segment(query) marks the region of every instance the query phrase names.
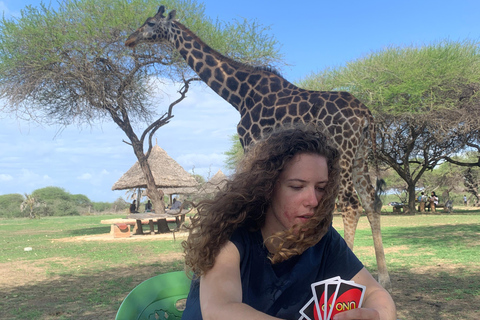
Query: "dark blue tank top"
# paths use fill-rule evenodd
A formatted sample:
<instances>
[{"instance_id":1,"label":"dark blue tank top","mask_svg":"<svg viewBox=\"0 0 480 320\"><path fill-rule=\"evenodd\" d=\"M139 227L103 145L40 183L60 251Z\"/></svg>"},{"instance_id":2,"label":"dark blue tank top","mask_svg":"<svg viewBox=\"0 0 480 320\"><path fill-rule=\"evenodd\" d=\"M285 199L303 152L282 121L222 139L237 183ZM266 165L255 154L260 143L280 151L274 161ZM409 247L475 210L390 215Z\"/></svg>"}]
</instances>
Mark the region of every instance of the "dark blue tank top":
<instances>
[{"instance_id":1,"label":"dark blue tank top","mask_svg":"<svg viewBox=\"0 0 480 320\"><path fill-rule=\"evenodd\" d=\"M333 227L330 227L326 235L314 246L309 248L302 254L280 263L273 265L268 259L268 252L263 243L263 239L260 231L250 232L244 228L240 228L235 231L230 240L235 244L240 254L240 266L242 286L242 301L256 309L270 315L285 319L296 319L300 317L299 310L312 298L311 283L337 276L349 280L363 268L362 264L347 246L344 240ZM199 299L199 280L193 280L182 320L202 320Z\"/></svg>"}]
</instances>

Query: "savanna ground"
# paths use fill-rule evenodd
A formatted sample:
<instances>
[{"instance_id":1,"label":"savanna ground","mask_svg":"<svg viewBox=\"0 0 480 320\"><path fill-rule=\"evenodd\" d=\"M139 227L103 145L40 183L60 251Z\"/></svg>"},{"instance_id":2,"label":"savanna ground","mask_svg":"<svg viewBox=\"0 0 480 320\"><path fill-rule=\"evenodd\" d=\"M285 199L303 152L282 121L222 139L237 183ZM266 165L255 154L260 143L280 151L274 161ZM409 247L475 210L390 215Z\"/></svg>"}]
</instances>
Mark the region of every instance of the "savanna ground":
<instances>
[{"instance_id":1,"label":"savanna ground","mask_svg":"<svg viewBox=\"0 0 480 320\"><path fill-rule=\"evenodd\" d=\"M121 217L117 216L55 217L34 220L24 219L0 220L0 319L39 319L43 320L84 319L114 319L116 311L127 294L139 283L160 273L183 269L181 241L184 235L176 233L176 242L172 235L138 236L127 239L113 239L108 235L110 226L100 224L100 220ZM383 215L382 220L383 239L393 288L392 295L397 306L399 319L480 319L480 211L463 210L452 214L418 215ZM366 217L362 217L358 227L354 251L372 273L376 275L376 266L370 229ZM334 226L341 232L343 228L340 215L334 218ZM31 247L32 251L23 251L27 247Z\"/></svg>"}]
</instances>

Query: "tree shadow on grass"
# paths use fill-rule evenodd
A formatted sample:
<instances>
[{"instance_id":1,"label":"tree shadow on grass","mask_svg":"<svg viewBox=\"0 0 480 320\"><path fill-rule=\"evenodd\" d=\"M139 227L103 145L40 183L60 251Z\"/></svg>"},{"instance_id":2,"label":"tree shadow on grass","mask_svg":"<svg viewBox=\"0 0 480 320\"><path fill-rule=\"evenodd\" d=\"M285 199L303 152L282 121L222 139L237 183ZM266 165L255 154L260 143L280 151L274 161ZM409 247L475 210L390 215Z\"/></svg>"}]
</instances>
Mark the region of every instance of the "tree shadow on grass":
<instances>
[{"instance_id":1,"label":"tree shadow on grass","mask_svg":"<svg viewBox=\"0 0 480 320\"><path fill-rule=\"evenodd\" d=\"M48 280L21 286L15 286L10 288L2 289L2 299L0 299L0 319L36 319L61 320L70 319L81 320L114 319L117 311L122 301L134 287L147 279L162 273L183 269L183 261L178 260L161 263L145 264L134 266L113 268L99 272L88 272L81 274L70 274L54 275Z\"/></svg>"},{"instance_id":2,"label":"tree shadow on grass","mask_svg":"<svg viewBox=\"0 0 480 320\"><path fill-rule=\"evenodd\" d=\"M2 298L0 302L0 319L12 319L67 320L114 319L117 311L122 301L134 287L147 279L162 273L183 269L183 260L175 260L134 266L112 268L98 272L91 271L81 274L73 274L53 275L49 280L20 286L13 286L2 291ZM407 269L397 269L390 272L393 287L392 294L397 306L398 318L402 320L418 319L427 320L431 319L440 320L462 319L467 320L477 319L480 302L480 270L472 268L462 268L443 266L416 268L412 271Z\"/></svg>"},{"instance_id":3,"label":"tree shadow on grass","mask_svg":"<svg viewBox=\"0 0 480 320\"><path fill-rule=\"evenodd\" d=\"M417 268L413 270L398 270L391 272L392 284L393 288L392 295L397 307L398 318L402 320L418 319L427 320L443 320L460 319L469 320L478 319L478 307L480 304L480 269L473 270L469 268L465 268L443 265L431 267Z\"/></svg>"},{"instance_id":4,"label":"tree shadow on grass","mask_svg":"<svg viewBox=\"0 0 480 320\"><path fill-rule=\"evenodd\" d=\"M89 235L93 235L109 233L111 228L108 224L103 226L93 227L87 228L75 229L69 230L69 234L74 236Z\"/></svg>"}]
</instances>

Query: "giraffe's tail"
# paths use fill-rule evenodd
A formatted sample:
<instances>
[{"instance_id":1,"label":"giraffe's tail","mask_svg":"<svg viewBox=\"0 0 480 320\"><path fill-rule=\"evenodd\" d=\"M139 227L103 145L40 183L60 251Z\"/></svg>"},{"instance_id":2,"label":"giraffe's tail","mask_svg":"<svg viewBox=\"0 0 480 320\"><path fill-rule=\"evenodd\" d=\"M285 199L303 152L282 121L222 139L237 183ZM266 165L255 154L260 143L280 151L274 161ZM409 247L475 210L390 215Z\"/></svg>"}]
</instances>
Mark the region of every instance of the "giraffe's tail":
<instances>
[{"instance_id":1,"label":"giraffe's tail","mask_svg":"<svg viewBox=\"0 0 480 320\"><path fill-rule=\"evenodd\" d=\"M379 179L377 176L375 192L374 208L375 212L379 212L381 211L382 203L380 196L385 193L386 187L386 183L384 179Z\"/></svg>"},{"instance_id":2,"label":"giraffe's tail","mask_svg":"<svg viewBox=\"0 0 480 320\"><path fill-rule=\"evenodd\" d=\"M382 200L381 202L380 196L385 193L386 187L386 183L384 179L379 178L380 176L379 159L378 159L376 139L376 128L374 119L373 115L369 109L367 115L368 120L368 124L364 130L368 131L367 135L370 139L373 159L373 164L375 169L376 183L375 193L374 208L375 212L380 213L382 205Z\"/></svg>"}]
</instances>

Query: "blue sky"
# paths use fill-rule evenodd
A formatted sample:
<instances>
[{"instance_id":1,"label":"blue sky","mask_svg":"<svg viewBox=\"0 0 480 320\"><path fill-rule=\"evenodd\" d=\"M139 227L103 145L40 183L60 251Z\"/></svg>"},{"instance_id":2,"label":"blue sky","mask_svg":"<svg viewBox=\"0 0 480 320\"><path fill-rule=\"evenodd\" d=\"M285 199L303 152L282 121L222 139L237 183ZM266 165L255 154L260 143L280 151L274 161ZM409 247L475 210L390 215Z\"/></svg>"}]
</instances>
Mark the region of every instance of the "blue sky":
<instances>
[{"instance_id":1,"label":"blue sky","mask_svg":"<svg viewBox=\"0 0 480 320\"><path fill-rule=\"evenodd\" d=\"M478 15L480 4L478 0L437 1L425 0L382 1L358 0L338 1L310 0L306 1L260 0L227 1L223 0L205 0L206 12L210 17L226 21L247 18L269 27L280 44L288 66L281 70L284 77L292 82L328 67L338 66L389 46L416 45L426 44L443 39L459 40L468 39L480 40L480 21ZM61 187L73 194L84 194L94 201L112 201L124 195L124 191L111 192L111 185L135 163L136 159L130 146L122 142L126 138L125 134L112 123L104 123L93 128L80 128L72 126L66 128L44 127L31 123L19 122L10 115L0 113L0 194L17 193L29 193L36 189L47 186ZM224 166L224 152L230 148L229 136L235 133L239 116L234 109L204 86L199 85L193 88L187 99L174 109L175 117L169 124L159 129L156 135L159 145L186 170L210 177L220 169L228 174ZM41 1L6 1L0 1L0 9L7 17L19 14L20 10L27 5L37 6Z\"/></svg>"}]
</instances>

